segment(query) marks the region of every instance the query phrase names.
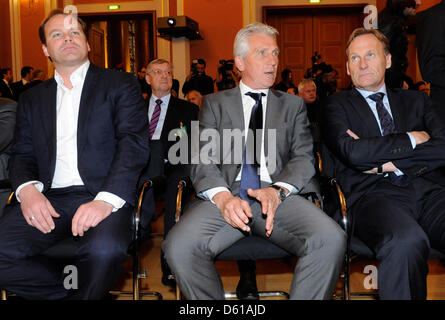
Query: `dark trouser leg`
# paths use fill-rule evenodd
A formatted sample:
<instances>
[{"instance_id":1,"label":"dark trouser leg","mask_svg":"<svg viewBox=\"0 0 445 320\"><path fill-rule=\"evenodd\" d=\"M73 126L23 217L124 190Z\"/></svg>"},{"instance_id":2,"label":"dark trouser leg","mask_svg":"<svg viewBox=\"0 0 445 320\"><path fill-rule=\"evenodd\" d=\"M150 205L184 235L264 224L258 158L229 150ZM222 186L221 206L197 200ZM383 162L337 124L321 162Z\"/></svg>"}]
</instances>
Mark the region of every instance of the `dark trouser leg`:
<instances>
[{"instance_id":1,"label":"dark trouser leg","mask_svg":"<svg viewBox=\"0 0 445 320\"><path fill-rule=\"evenodd\" d=\"M77 255L77 260L75 264L78 269L79 281L79 289L78 294L73 298L84 299L101 299L108 291L112 289L122 270L122 265L129 257L127 251L132 238L131 228L133 207L125 207L115 212L114 212L94 228L89 229L80 240Z\"/></svg>"},{"instance_id":2,"label":"dark trouser leg","mask_svg":"<svg viewBox=\"0 0 445 320\"><path fill-rule=\"evenodd\" d=\"M380 263L378 269L378 282L380 299L426 299L426 277L428 272L427 261L429 250L429 242L427 236L416 220L416 213L415 194L410 187L399 188L382 181L373 191L353 206L354 223L355 229L354 233L374 251ZM382 195L377 194L377 189Z\"/></svg>"},{"instance_id":3,"label":"dark trouser leg","mask_svg":"<svg viewBox=\"0 0 445 320\"><path fill-rule=\"evenodd\" d=\"M63 272L55 267L54 263L38 255L59 241L71 235L71 221L73 213L81 203L86 202L84 196L67 192L68 188L61 190L51 190L45 195L61 217L54 219L55 228L51 233L43 234L37 229L27 224L23 217L19 204L7 207L4 215L0 222L0 288L9 290L25 298L34 299L59 299L64 298L69 294L63 285Z\"/></svg>"}]
</instances>

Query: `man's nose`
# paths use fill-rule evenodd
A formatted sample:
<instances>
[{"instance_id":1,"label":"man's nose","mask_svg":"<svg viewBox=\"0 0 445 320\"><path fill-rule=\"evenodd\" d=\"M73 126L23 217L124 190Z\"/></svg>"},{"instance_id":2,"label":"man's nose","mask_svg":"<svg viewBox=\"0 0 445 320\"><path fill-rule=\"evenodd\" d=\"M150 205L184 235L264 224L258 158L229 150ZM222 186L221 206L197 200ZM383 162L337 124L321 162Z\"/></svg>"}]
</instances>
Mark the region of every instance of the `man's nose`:
<instances>
[{"instance_id":1,"label":"man's nose","mask_svg":"<svg viewBox=\"0 0 445 320\"><path fill-rule=\"evenodd\" d=\"M70 32L66 32L68 33L65 33L63 37L65 42L71 42L73 39L72 34L71 36Z\"/></svg>"}]
</instances>

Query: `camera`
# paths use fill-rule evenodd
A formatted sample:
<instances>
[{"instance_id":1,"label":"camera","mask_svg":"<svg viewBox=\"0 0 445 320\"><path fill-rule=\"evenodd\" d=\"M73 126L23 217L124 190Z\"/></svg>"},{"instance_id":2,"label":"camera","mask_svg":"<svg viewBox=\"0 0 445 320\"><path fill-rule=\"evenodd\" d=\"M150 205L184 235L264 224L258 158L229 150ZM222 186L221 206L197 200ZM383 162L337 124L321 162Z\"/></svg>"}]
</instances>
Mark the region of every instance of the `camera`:
<instances>
[{"instance_id":1,"label":"camera","mask_svg":"<svg viewBox=\"0 0 445 320\"><path fill-rule=\"evenodd\" d=\"M233 71L234 64L234 60L232 59L230 60L219 60L220 68L221 70L228 71Z\"/></svg>"},{"instance_id":2,"label":"camera","mask_svg":"<svg viewBox=\"0 0 445 320\"><path fill-rule=\"evenodd\" d=\"M316 50L314 53L314 56L311 57L312 63L313 65L318 63L319 60L321 60L322 56L319 54L318 53Z\"/></svg>"}]
</instances>

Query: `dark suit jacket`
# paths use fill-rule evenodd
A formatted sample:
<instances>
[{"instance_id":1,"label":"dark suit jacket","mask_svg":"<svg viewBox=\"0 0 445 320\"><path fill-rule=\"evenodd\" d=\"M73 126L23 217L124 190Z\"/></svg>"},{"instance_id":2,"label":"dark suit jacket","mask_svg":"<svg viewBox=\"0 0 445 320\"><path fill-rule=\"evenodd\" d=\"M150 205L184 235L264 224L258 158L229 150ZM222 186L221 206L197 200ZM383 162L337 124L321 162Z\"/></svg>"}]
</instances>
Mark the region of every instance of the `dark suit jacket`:
<instances>
[{"instance_id":1,"label":"dark suit jacket","mask_svg":"<svg viewBox=\"0 0 445 320\"><path fill-rule=\"evenodd\" d=\"M80 103L77 136L78 152L78 170L86 188L94 195L101 191L107 191L120 197L131 205L135 204L137 180L142 169L147 162L149 155L146 109L135 77L129 74L100 68L91 64L85 79ZM50 189L54 174L56 157L56 100L57 84L53 77L37 86L23 92L18 106L15 139L10 160L10 177L14 190L23 183L32 180L41 181L44 185L44 192Z\"/></svg>"},{"instance_id":2,"label":"dark suit jacket","mask_svg":"<svg viewBox=\"0 0 445 320\"><path fill-rule=\"evenodd\" d=\"M435 93L440 94L442 107L445 102L445 16L445 0L442 1L442 2L420 13L417 28L416 43L418 52L419 66L423 79L431 84L431 93L433 100L436 100Z\"/></svg>"},{"instance_id":3,"label":"dark suit jacket","mask_svg":"<svg viewBox=\"0 0 445 320\"><path fill-rule=\"evenodd\" d=\"M0 89L1 97L3 98L14 99L14 97L13 93L8 87L2 78L1 80L0 78Z\"/></svg>"},{"instance_id":4,"label":"dark suit jacket","mask_svg":"<svg viewBox=\"0 0 445 320\"><path fill-rule=\"evenodd\" d=\"M267 131L265 132L264 147L267 166L272 182L283 182L293 185L301 192L308 184L315 172L312 150L312 140L308 125L307 115L304 100L299 97L270 89L267 99L267 105L265 129L276 129L276 141L269 142ZM233 139L229 141L224 141L218 146L217 141L201 139L199 154L192 154L191 178L195 189L198 193L214 187L222 187L231 188L241 168L241 161L235 161L234 157L242 158L244 141L239 151L235 149ZM220 137L224 137L224 130L239 129L242 133L245 127L241 93L239 87L212 94L204 97L199 119L200 132L206 129L212 129L217 131ZM208 152L203 152L203 148L207 150L213 149L220 152L216 155L208 156ZM224 145L231 147L228 153ZM197 157L210 162L206 164ZM199 137L193 137L194 142ZM269 149L269 143L274 144ZM267 152L272 151L273 155Z\"/></svg>"},{"instance_id":5,"label":"dark suit jacket","mask_svg":"<svg viewBox=\"0 0 445 320\"><path fill-rule=\"evenodd\" d=\"M16 111L17 103L12 100L0 97L0 180L9 179L8 168L8 163L15 125L16 115ZM2 216L3 210L4 205L11 191L9 188L3 189L0 186L0 217Z\"/></svg>"},{"instance_id":6,"label":"dark suit jacket","mask_svg":"<svg viewBox=\"0 0 445 320\"><path fill-rule=\"evenodd\" d=\"M388 97L397 133L381 137L377 121L366 101L357 90L345 91L331 97L324 110L325 120L325 140L329 150L341 161L336 161L334 173L340 182L346 198L348 207L374 186L379 179L383 179L382 175L361 173L390 161L413 182L417 179L427 179L443 185L445 183L444 176L438 168L445 165L445 131L443 122L438 118L431 106L431 101L425 94L415 91L406 90L388 91ZM431 138L428 142L418 145L413 149L409 138L406 132L423 130L428 132ZM346 133L349 128L361 139L355 140Z\"/></svg>"},{"instance_id":7,"label":"dark suit jacket","mask_svg":"<svg viewBox=\"0 0 445 320\"><path fill-rule=\"evenodd\" d=\"M189 147L188 151L190 154L191 122L198 119L199 108L194 104L184 100L171 96L170 99L160 138L159 140L150 140L150 146L151 154L148 167L146 169L142 177L141 182L145 179L166 174L169 169L170 165L165 163L164 159L168 159L168 150L179 140L179 136L176 140L170 141L168 139L169 133L173 130L179 130L181 122L186 129L189 141ZM148 103L150 99L147 99L146 112L145 118L147 118L148 110Z\"/></svg>"},{"instance_id":8,"label":"dark suit jacket","mask_svg":"<svg viewBox=\"0 0 445 320\"><path fill-rule=\"evenodd\" d=\"M19 98L19 97L23 91L27 88L27 85L23 85L22 79L18 81L11 84L11 86L12 92L13 90L14 98L17 102Z\"/></svg>"}]
</instances>

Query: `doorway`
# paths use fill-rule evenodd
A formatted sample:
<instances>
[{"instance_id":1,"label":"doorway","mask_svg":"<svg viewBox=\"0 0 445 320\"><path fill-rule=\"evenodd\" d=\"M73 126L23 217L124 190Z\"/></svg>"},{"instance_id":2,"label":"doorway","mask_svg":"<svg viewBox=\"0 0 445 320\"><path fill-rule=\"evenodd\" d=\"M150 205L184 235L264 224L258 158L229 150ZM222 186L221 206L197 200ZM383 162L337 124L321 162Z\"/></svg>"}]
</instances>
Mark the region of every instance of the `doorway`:
<instances>
[{"instance_id":1,"label":"doorway","mask_svg":"<svg viewBox=\"0 0 445 320\"><path fill-rule=\"evenodd\" d=\"M142 66L146 66L149 61L155 58L156 49L155 14L154 10L145 12L131 13L111 13L91 14L79 14L80 18L87 24L88 38L91 50L89 55L91 62L101 67L121 70L135 74Z\"/></svg>"},{"instance_id":2,"label":"doorway","mask_svg":"<svg viewBox=\"0 0 445 320\"><path fill-rule=\"evenodd\" d=\"M347 87L350 83L350 78L346 72L346 57L345 52L348 39L354 29L363 26L364 17L363 10L365 5L355 5L353 6L326 6L314 8L310 7L263 7L263 16L266 23L274 27L279 31L278 44L280 51L280 62L277 74L279 78L282 70L286 68L292 71L294 84L297 85L304 77L308 69L312 67L315 51L322 57L318 60L332 66L338 73L337 82L340 89ZM277 82L282 81L277 78Z\"/></svg>"}]
</instances>

